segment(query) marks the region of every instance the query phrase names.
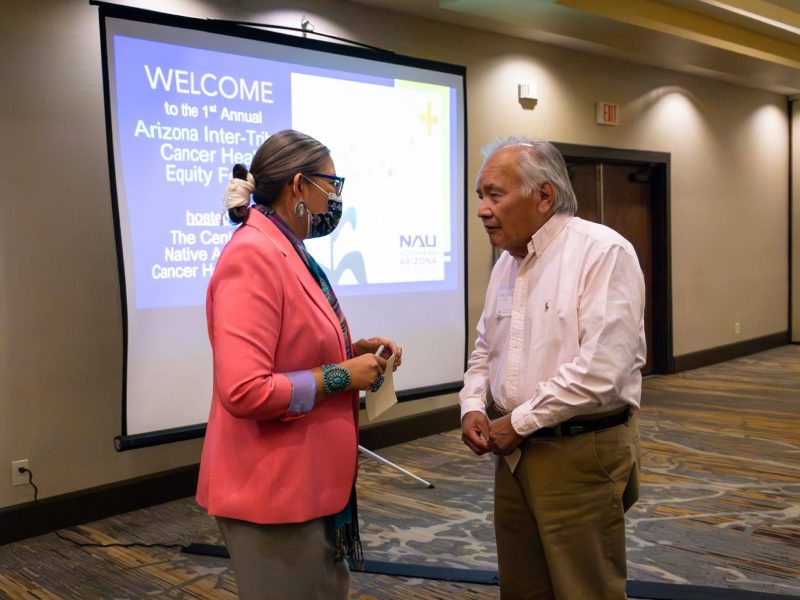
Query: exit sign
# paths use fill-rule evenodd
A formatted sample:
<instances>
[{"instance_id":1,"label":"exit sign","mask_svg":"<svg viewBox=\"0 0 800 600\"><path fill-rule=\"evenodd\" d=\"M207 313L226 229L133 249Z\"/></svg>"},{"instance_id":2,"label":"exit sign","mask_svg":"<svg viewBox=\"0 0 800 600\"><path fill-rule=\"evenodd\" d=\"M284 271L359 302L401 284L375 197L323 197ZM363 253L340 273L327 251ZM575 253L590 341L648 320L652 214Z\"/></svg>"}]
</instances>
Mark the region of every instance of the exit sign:
<instances>
[{"instance_id":1,"label":"exit sign","mask_svg":"<svg viewBox=\"0 0 800 600\"><path fill-rule=\"evenodd\" d=\"M619 125L619 105L605 102L596 102L596 123L602 125L611 125L615 126Z\"/></svg>"}]
</instances>

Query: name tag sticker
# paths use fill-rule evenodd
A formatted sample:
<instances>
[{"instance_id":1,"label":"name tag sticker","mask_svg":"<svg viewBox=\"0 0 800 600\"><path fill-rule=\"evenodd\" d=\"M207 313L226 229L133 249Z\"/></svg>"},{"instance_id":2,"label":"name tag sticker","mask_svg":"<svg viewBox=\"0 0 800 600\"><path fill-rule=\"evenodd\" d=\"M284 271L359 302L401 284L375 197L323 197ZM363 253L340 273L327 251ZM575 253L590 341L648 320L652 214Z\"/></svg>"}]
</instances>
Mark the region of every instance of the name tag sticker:
<instances>
[{"instance_id":1,"label":"name tag sticker","mask_svg":"<svg viewBox=\"0 0 800 600\"><path fill-rule=\"evenodd\" d=\"M513 304L513 288L505 288L498 291L496 306L496 316L501 318L511 316Z\"/></svg>"}]
</instances>

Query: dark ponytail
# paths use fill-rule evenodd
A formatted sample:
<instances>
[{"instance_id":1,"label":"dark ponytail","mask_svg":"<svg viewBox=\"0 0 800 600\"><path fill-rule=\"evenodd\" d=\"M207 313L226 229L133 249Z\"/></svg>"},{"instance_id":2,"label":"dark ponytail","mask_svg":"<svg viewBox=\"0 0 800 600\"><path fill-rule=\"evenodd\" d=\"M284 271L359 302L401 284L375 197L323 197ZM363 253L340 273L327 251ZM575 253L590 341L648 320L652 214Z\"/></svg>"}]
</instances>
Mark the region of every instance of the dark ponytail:
<instances>
[{"instance_id":1,"label":"dark ponytail","mask_svg":"<svg viewBox=\"0 0 800 600\"><path fill-rule=\"evenodd\" d=\"M303 133L293 130L283 130L273 134L265 140L256 152L250 166L250 174L255 178L255 190L253 194L253 202L270 207L279 196L287 184L291 184L296 173L308 173L318 171L331 156L328 148L315 139Z\"/></svg>"}]
</instances>

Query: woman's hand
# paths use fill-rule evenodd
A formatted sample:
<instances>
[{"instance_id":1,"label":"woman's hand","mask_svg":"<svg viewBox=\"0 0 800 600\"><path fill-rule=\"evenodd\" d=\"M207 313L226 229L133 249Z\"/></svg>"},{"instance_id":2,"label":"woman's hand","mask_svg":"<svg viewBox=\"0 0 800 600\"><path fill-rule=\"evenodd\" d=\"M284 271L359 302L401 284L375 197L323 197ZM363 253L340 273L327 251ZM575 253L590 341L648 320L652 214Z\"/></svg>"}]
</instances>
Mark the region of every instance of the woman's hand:
<instances>
[{"instance_id":1,"label":"woman's hand","mask_svg":"<svg viewBox=\"0 0 800 600\"><path fill-rule=\"evenodd\" d=\"M382 375L386 367L387 360L381 356L368 353L360 355L339 364L350 371L351 377L351 382L347 389L350 390L360 390L364 391L369 390L378 377Z\"/></svg>"},{"instance_id":2,"label":"woman's hand","mask_svg":"<svg viewBox=\"0 0 800 600\"><path fill-rule=\"evenodd\" d=\"M337 365L347 370L350 376L350 382L347 387L338 391L368 391L385 370L387 361L383 357L367 353L342 362ZM324 399L326 394L324 385L322 367L317 367L310 370L315 377L317 390L315 397L315 405Z\"/></svg>"},{"instance_id":3,"label":"woman's hand","mask_svg":"<svg viewBox=\"0 0 800 600\"><path fill-rule=\"evenodd\" d=\"M402 348L398 346L394 340L381 337L373 337L366 339L361 339L353 343L352 347L355 357L338 364L349 371L351 378L347 390L352 391L375 391L381 382L376 382L379 376L383 375L387 365L387 359L395 354L394 371L402 362ZM316 379L317 387L317 392L314 403L321 401L324 395L324 389L322 377L322 371L320 366L310 370ZM383 350L379 356L374 353L383 345ZM376 384L374 390L372 384Z\"/></svg>"},{"instance_id":4,"label":"woman's hand","mask_svg":"<svg viewBox=\"0 0 800 600\"><path fill-rule=\"evenodd\" d=\"M382 344L384 347L381 357L387 359L393 355L396 355L394 366L394 371L398 368L402 361L402 349L395 341L388 338L380 337L374 337L366 339L360 339L353 344L353 350L356 357L359 357L365 354L374 354Z\"/></svg>"}]
</instances>

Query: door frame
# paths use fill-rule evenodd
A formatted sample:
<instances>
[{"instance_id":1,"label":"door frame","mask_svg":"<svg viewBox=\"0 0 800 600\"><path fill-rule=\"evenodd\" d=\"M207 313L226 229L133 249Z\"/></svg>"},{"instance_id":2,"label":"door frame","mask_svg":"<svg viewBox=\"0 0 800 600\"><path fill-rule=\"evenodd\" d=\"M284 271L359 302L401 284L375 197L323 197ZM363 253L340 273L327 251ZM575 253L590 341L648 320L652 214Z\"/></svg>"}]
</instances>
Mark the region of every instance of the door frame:
<instances>
[{"instance_id":1,"label":"door frame","mask_svg":"<svg viewBox=\"0 0 800 600\"><path fill-rule=\"evenodd\" d=\"M567 162L596 162L638 164L651 167L651 214L652 258L653 338L651 342L653 346L653 373L664 374L675 373L673 349L672 322L672 306L670 220L670 153L580 145L576 144L553 142Z\"/></svg>"}]
</instances>

